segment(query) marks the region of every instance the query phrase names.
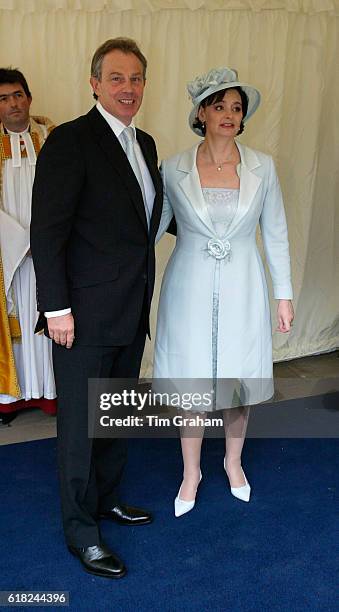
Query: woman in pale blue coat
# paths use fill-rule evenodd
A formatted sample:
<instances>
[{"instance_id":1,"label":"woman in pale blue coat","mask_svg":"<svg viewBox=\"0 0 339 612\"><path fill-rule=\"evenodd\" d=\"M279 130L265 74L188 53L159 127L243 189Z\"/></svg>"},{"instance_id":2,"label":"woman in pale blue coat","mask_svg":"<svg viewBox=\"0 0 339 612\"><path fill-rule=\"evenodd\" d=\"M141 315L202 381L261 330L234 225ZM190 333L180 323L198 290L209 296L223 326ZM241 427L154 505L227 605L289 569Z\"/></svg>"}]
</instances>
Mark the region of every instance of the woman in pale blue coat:
<instances>
[{"instance_id":1,"label":"woman in pale blue coat","mask_svg":"<svg viewBox=\"0 0 339 612\"><path fill-rule=\"evenodd\" d=\"M163 278L159 304L154 365L154 378L179 379L209 379L215 382L226 379L242 381L238 404L225 399L224 413L226 445L224 464L233 495L244 501L250 501L250 486L240 464L250 405L269 399L273 394L271 325L268 293L263 264L256 243L256 229L259 222L275 296L278 301L278 330L284 334L290 330L293 318L289 249L285 213L279 184L272 157L235 142L235 137L243 131L244 125L260 104L260 93L254 88L239 81L235 70L220 68L198 77L187 86L194 105L188 121L194 132L204 137L196 146L163 162L162 167L165 195L164 207L158 238L164 233L174 214L177 225L177 241ZM200 456L203 428L189 435L187 431L182 432L181 441L184 465L184 478L175 501L175 515L179 516L193 509L197 488L201 479Z\"/></svg>"}]
</instances>

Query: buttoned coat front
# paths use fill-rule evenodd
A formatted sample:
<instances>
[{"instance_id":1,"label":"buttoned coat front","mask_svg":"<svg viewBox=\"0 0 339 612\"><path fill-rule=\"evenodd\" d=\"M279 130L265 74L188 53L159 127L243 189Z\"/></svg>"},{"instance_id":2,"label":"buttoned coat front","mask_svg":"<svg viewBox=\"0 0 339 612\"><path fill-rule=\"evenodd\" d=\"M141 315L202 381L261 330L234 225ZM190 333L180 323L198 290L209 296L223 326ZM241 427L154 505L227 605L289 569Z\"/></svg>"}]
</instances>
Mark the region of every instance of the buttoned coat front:
<instances>
[{"instance_id":1,"label":"buttoned coat front","mask_svg":"<svg viewBox=\"0 0 339 612\"><path fill-rule=\"evenodd\" d=\"M212 338L213 296L218 286L218 306L216 327L217 331L217 378L257 379L264 382L256 388L257 402L272 396L272 384L266 384L272 377L272 334L268 292L263 262L256 244L256 227L260 224L264 247L276 299L292 299L289 250L286 220L280 187L272 157L237 143L241 159L239 171L240 185L238 208L225 236L221 240L215 231L205 204L196 163L198 145L163 162L162 166L165 200L158 238L163 234L173 214L177 224L177 241L163 277L159 305L155 349L154 378L212 378ZM253 397L246 403L255 403Z\"/></svg>"}]
</instances>

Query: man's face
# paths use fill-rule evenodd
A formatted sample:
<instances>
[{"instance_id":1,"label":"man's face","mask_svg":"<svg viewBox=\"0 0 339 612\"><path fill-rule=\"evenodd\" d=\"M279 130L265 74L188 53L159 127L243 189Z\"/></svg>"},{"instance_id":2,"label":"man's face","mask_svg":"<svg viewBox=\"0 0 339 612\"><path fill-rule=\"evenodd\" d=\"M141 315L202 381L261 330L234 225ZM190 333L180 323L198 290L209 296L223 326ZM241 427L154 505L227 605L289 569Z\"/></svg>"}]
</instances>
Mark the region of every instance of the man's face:
<instances>
[{"instance_id":1,"label":"man's face","mask_svg":"<svg viewBox=\"0 0 339 612\"><path fill-rule=\"evenodd\" d=\"M94 91L98 97L98 100L107 111L118 119L127 126L131 123L132 119L138 111L142 102L145 83L143 75L143 66L139 59L132 53L125 53L119 50L113 50L104 56L102 64L102 73L100 82L96 77L91 77L90 82Z\"/></svg>"},{"instance_id":2,"label":"man's face","mask_svg":"<svg viewBox=\"0 0 339 612\"><path fill-rule=\"evenodd\" d=\"M29 111L32 99L25 94L22 86L18 83L5 83L0 85L0 120L8 130L15 132L20 132L27 128L29 120Z\"/></svg>"}]
</instances>

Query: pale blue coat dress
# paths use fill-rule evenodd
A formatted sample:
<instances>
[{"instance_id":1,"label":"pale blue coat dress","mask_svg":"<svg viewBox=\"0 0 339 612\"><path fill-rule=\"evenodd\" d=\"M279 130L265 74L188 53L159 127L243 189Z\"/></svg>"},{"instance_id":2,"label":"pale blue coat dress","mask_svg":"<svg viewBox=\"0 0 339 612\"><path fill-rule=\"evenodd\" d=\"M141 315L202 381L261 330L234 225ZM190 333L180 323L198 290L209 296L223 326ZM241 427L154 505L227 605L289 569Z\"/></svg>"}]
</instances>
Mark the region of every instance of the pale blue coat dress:
<instances>
[{"instance_id":1,"label":"pale blue coat dress","mask_svg":"<svg viewBox=\"0 0 339 612\"><path fill-rule=\"evenodd\" d=\"M176 245L165 270L160 295L156 334L153 378L235 379L242 382L241 404L252 404L269 399L273 394L272 334L268 292L263 263L256 244L256 227L260 224L265 253L272 280L275 299L292 299L289 248L286 219L280 187L272 157L237 143L241 159L238 171L240 178L240 190L235 203L227 215L218 224L218 213L213 215L209 194L202 190L196 164L198 145L163 162L162 169L165 195L163 212L157 238L163 236L174 213L177 225Z\"/></svg>"}]
</instances>

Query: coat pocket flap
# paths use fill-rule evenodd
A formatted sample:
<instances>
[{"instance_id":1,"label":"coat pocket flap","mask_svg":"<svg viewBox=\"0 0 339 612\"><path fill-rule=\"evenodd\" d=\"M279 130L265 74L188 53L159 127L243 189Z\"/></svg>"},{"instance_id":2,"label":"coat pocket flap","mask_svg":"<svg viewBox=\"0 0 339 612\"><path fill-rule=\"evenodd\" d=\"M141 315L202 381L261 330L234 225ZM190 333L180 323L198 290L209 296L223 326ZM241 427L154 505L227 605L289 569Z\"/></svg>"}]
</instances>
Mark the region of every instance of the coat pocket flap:
<instances>
[{"instance_id":1,"label":"coat pocket flap","mask_svg":"<svg viewBox=\"0 0 339 612\"><path fill-rule=\"evenodd\" d=\"M119 275L119 264L110 264L112 265L101 266L96 270L92 269L94 268L80 270L73 274L70 278L70 284L73 289L89 287L106 283L113 281L117 279Z\"/></svg>"}]
</instances>

